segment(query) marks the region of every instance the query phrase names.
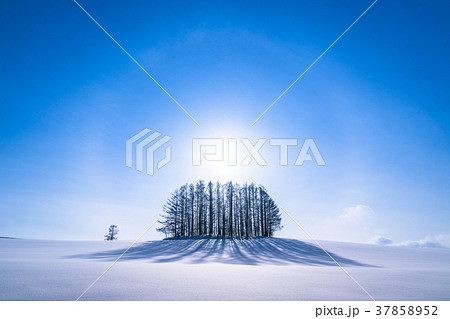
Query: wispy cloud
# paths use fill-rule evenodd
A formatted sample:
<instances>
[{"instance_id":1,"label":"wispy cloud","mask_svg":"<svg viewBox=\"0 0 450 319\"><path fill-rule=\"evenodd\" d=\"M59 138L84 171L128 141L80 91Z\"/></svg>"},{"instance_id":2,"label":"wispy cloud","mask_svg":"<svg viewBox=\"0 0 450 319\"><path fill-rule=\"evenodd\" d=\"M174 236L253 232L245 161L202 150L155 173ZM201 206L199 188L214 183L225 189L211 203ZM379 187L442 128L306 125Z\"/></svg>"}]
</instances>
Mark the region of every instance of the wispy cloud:
<instances>
[{"instance_id":1,"label":"wispy cloud","mask_svg":"<svg viewBox=\"0 0 450 319\"><path fill-rule=\"evenodd\" d=\"M372 238L367 242L367 243L379 245L388 245L393 244L393 241L385 237L381 236L377 236Z\"/></svg>"},{"instance_id":2,"label":"wispy cloud","mask_svg":"<svg viewBox=\"0 0 450 319\"><path fill-rule=\"evenodd\" d=\"M378 236L374 237L367 241L367 243L379 245L385 245L400 246L422 248L450 248L450 234L441 234L437 236L428 236L422 239L418 240L408 241L404 241L399 243L395 243L391 240L387 238L382 236Z\"/></svg>"},{"instance_id":3,"label":"wispy cloud","mask_svg":"<svg viewBox=\"0 0 450 319\"><path fill-rule=\"evenodd\" d=\"M416 247L421 248L440 248L445 247L450 248L450 234L443 234L436 236L432 237L428 236L420 240L414 241L405 241L398 244L400 246Z\"/></svg>"},{"instance_id":4,"label":"wispy cloud","mask_svg":"<svg viewBox=\"0 0 450 319\"><path fill-rule=\"evenodd\" d=\"M339 219L344 221L351 222L359 221L365 217L370 216L373 212L372 208L368 206L364 205L356 205L356 206L345 208L343 214L339 215Z\"/></svg>"}]
</instances>

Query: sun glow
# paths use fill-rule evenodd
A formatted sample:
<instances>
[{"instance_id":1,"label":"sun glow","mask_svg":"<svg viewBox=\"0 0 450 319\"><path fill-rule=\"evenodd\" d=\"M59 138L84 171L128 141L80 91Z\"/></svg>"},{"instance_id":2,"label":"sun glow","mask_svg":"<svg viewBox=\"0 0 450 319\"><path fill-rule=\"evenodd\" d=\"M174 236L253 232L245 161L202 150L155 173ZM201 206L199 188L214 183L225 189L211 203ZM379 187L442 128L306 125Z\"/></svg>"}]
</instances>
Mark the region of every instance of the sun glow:
<instances>
[{"instance_id":1,"label":"sun glow","mask_svg":"<svg viewBox=\"0 0 450 319\"><path fill-rule=\"evenodd\" d=\"M243 139L249 139L254 142L264 136L256 129L251 127L250 124L238 126L236 123L225 123L223 122L218 125L202 127L193 139L192 153L193 159L193 172L198 175L202 176L202 179L224 182L231 181L242 183L251 183L256 170L260 167L253 161L249 162L248 153L241 141ZM195 139L198 139L197 144Z\"/></svg>"}]
</instances>

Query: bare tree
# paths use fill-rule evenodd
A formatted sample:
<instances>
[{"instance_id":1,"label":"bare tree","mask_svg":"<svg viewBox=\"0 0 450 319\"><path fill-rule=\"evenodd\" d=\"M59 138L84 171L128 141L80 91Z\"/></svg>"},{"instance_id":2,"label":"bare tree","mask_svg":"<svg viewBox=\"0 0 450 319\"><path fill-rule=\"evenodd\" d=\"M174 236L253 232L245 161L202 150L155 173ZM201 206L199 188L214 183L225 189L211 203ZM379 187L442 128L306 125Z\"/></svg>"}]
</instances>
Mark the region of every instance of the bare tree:
<instances>
[{"instance_id":1,"label":"bare tree","mask_svg":"<svg viewBox=\"0 0 450 319\"><path fill-rule=\"evenodd\" d=\"M104 236L107 241L117 240L118 239L117 235L119 231L116 225L112 225L109 227L108 234Z\"/></svg>"},{"instance_id":2,"label":"bare tree","mask_svg":"<svg viewBox=\"0 0 450 319\"><path fill-rule=\"evenodd\" d=\"M163 215L164 219L160 222L161 226L157 230L171 237L207 236L212 237L219 236L223 237L227 236L235 238L245 238L257 236L273 236L274 232L281 229L281 219L279 210L276 204L268 194L264 187L253 184L240 186L231 182L222 185L218 182L214 185L211 181L205 186L204 181L199 181L194 184L186 184L174 191L163 207Z\"/></svg>"}]
</instances>

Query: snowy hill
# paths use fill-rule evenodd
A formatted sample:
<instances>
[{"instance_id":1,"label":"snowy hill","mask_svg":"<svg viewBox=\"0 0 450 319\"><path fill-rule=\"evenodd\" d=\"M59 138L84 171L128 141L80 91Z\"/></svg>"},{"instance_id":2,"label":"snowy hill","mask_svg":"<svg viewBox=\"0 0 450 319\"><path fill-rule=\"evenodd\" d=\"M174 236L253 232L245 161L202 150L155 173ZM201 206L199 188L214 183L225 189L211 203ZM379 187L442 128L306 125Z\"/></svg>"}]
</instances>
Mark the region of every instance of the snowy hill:
<instances>
[{"instance_id":1,"label":"snowy hill","mask_svg":"<svg viewBox=\"0 0 450 319\"><path fill-rule=\"evenodd\" d=\"M450 249L427 249L320 241L327 253L309 241L278 238L259 238L244 240L198 238L144 242L136 244L83 296L82 300L369 300L368 296L336 263L333 258L377 300L450 300ZM74 300L132 243L126 242L107 242L55 241L12 239L0 239L0 300Z\"/></svg>"}]
</instances>

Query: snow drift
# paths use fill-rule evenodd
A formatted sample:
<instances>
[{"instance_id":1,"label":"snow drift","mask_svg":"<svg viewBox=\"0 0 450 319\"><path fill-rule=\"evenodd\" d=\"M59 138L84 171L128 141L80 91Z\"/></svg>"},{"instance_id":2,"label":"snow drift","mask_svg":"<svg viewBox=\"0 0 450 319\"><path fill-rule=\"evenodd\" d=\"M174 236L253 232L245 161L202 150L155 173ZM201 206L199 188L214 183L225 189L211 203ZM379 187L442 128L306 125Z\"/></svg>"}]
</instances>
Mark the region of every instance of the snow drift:
<instances>
[{"instance_id":1,"label":"snow drift","mask_svg":"<svg viewBox=\"0 0 450 319\"><path fill-rule=\"evenodd\" d=\"M427 249L320 241L327 253L312 242L279 238L256 238L244 240L193 238L145 242L136 244L83 296L82 300L368 300L369 296L329 257L331 256L377 300L450 300L450 250L441 248ZM131 243L127 242L89 242L0 239L0 300L74 300L118 258Z\"/></svg>"}]
</instances>

